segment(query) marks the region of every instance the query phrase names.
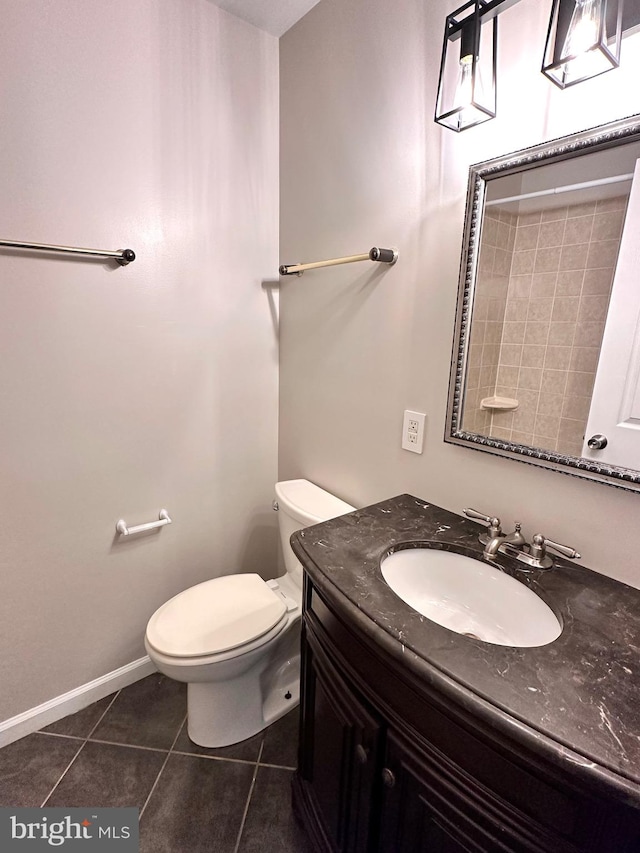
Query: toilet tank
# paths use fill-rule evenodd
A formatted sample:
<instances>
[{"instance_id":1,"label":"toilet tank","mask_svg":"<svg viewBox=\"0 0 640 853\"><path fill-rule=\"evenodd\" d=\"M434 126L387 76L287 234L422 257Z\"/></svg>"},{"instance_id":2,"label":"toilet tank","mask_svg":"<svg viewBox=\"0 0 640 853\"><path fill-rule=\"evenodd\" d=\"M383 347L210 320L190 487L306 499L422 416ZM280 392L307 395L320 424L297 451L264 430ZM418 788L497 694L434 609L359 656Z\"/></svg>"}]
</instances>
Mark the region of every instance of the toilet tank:
<instances>
[{"instance_id":1,"label":"toilet tank","mask_svg":"<svg viewBox=\"0 0 640 853\"><path fill-rule=\"evenodd\" d=\"M305 479L295 479L276 483L275 488L278 505L279 530L287 573L295 578L298 585L302 585L302 569L289 544L290 536L299 529L354 511L354 507Z\"/></svg>"}]
</instances>

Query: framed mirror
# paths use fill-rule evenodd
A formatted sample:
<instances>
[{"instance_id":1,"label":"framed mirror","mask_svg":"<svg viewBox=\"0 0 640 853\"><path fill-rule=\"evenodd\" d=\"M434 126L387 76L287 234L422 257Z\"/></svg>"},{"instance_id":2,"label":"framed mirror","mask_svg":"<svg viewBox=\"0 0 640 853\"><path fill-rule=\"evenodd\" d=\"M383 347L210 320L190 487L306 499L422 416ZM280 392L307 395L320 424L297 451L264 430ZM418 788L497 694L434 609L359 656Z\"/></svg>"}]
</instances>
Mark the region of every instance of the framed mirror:
<instances>
[{"instance_id":1,"label":"framed mirror","mask_svg":"<svg viewBox=\"0 0 640 853\"><path fill-rule=\"evenodd\" d=\"M470 170L445 441L638 491L640 491L640 149L640 114L472 166Z\"/></svg>"}]
</instances>

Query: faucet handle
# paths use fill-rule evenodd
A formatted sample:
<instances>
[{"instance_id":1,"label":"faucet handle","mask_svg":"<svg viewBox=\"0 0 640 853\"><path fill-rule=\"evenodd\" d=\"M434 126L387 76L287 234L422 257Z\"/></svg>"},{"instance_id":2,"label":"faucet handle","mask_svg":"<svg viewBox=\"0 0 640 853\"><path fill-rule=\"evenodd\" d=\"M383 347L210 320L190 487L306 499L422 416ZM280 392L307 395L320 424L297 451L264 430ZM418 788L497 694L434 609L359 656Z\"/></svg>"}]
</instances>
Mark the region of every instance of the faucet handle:
<instances>
[{"instance_id":1,"label":"faucet handle","mask_svg":"<svg viewBox=\"0 0 640 853\"><path fill-rule=\"evenodd\" d=\"M480 535L479 539L482 544L486 544L491 539L503 536L500 519L496 517L488 516L472 508L466 508L462 510L467 517L480 521L489 527L488 532Z\"/></svg>"},{"instance_id":2,"label":"faucet handle","mask_svg":"<svg viewBox=\"0 0 640 853\"><path fill-rule=\"evenodd\" d=\"M568 546L551 541L541 534L535 534L532 538L532 542L530 548L530 555L540 563L548 562L550 566L550 559L546 554L547 547L551 548L559 553L563 556L570 559L579 559L581 555L574 549Z\"/></svg>"},{"instance_id":3,"label":"faucet handle","mask_svg":"<svg viewBox=\"0 0 640 853\"><path fill-rule=\"evenodd\" d=\"M487 515L471 508L466 508L462 510L466 516L473 519L481 521L489 526L500 526L500 519Z\"/></svg>"},{"instance_id":4,"label":"faucet handle","mask_svg":"<svg viewBox=\"0 0 640 853\"><path fill-rule=\"evenodd\" d=\"M556 543L552 541L547 538L545 541L546 545L559 553L563 556L570 559L580 559L581 555L574 549L568 546Z\"/></svg>"}]
</instances>

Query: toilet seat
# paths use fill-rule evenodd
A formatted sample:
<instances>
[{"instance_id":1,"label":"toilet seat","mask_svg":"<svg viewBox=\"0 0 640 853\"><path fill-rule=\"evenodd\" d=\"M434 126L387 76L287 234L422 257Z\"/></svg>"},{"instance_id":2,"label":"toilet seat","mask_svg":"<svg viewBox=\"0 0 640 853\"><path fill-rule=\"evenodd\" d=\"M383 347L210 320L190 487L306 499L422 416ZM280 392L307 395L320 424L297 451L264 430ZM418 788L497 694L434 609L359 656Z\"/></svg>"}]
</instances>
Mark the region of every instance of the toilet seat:
<instances>
[{"instance_id":1,"label":"toilet seat","mask_svg":"<svg viewBox=\"0 0 640 853\"><path fill-rule=\"evenodd\" d=\"M257 647L269 641L283 629L287 621L287 604L257 573L224 576L207 581L183 591L162 605L152 616L147 627L146 640L153 649L164 656L194 659L219 655L226 657Z\"/></svg>"}]
</instances>

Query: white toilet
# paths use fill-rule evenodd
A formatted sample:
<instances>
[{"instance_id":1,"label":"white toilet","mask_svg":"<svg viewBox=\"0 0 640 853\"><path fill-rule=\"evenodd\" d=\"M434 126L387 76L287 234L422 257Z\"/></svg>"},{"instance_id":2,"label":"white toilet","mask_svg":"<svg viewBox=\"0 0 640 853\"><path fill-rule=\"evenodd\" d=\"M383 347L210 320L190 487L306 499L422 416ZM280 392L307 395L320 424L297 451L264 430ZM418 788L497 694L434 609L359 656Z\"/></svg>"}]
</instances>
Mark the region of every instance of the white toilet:
<instances>
[{"instance_id":1,"label":"white toilet","mask_svg":"<svg viewBox=\"0 0 640 853\"><path fill-rule=\"evenodd\" d=\"M222 747L244 740L260 731L294 707L299 702L300 628L302 601L302 569L289 544L289 538L294 531L352 511L353 507L305 479L278 482L275 487L281 541L285 559L286 573L275 580L265 581L257 574L227 575L203 582L180 593L161 606L148 622L145 638L147 652L159 671L172 678L188 683L188 733L191 740L204 747Z\"/></svg>"}]
</instances>

